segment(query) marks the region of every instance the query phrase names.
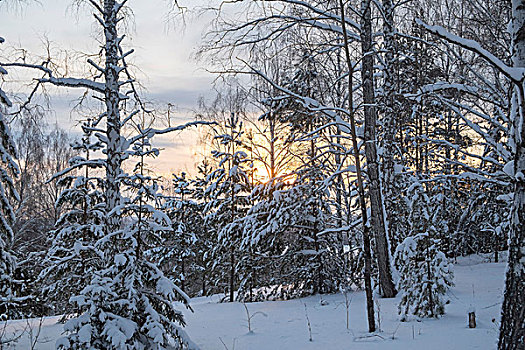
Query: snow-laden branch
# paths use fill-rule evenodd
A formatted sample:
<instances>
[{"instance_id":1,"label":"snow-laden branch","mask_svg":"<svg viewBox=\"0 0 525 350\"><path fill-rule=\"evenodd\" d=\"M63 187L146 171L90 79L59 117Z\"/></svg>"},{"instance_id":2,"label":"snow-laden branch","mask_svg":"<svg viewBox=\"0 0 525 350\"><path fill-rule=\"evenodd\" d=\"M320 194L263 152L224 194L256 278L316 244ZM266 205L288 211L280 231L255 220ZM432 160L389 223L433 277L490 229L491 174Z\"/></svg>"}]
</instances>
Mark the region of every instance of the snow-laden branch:
<instances>
[{"instance_id":1,"label":"snow-laden branch","mask_svg":"<svg viewBox=\"0 0 525 350\"><path fill-rule=\"evenodd\" d=\"M163 129L148 128L143 130L137 135L129 139L128 139L127 143L130 145L142 139L147 138L152 138L156 135L160 135L177 131L181 131L189 127L201 125L216 125L216 122L200 121L195 121L173 127L170 127Z\"/></svg>"},{"instance_id":2,"label":"snow-laden branch","mask_svg":"<svg viewBox=\"0 0 525 350\"><path fill-rule=\"evenodd\" d=\"M55 77L51 69L50 69L44 65L32 64L16 62L12 63L0 63L0 66L9 67L13 67L34 69L42 71L45 75L41 78L35 79L40 83L49 83L58 86L73 88L85 88L98 93L105 94L106 84L102 82L98 82L89 79L68 77ZM119 100L125 100L129 98L125 94L119 93ZM124 85L130 83L130 81L119 82L119 85Z\"/></svg>"},{"instance_id":3,"label":"snow-laden branch","mask_svg":"<svg viewBox=\"0 0 525 350\"><path fill-rule=\"evenodd\" d=\"M52 76L48 78L42 78L38 79L39 82L46 83L50 83L56 86L62 86L67 87L76 88L80 87L89 89L100 93L104 93L106 84L100 83L90 80L86 79L72 78L56 78Z\"/></svg>"},{"instance_id":4,"label":"snow-laden branch","mask_svg":"<svg viewBox=\"0 0 525 350\"><path fill-rule=\"evenodd\" d=\"M74 170L82 168L86 166L93 169L98 168L102 168L106 166L106 160L102 159L95 159L87 160L76 157L79 159L73 159L73 164L70 166L54 174L46 183L49 183L55 180L68 174Z\"/></svg>"},{"instance_id":5,"label":"snow-laden branch","mask_svg":"<svg viewBox=\"0 0 525 350\"><path fill-rule=\"evenodd\" d=\"M351 128L350 124L343 120L336 112L342 113L349 116L351 112L344 108L332 106L326 106L320 103L318 100L295 93L288 89L276 83L261 71L252 66L244 60L240 60L253 72L250 74L256 74L266 81L273 87L288 96L293 98L305 108L312 112L321 112L330 118L338 127L341 131L347 134L351 134ZM316 130L309 133L312 134L316 133Z\"/></svg>"},{"instance_id":6,"label":"snow-laden branch","mask_svg":"<svg viewBox=\"0 0 525 350\"><path fill-rule=\"evenodd\" d=\"M416 23L420 25L430 32L447 41L460 46L468 50L476 53L486 60L499 70L503 74L515 83L519 83L523 81L525 77L525 68L519 67L513 67L509 66L490 52L482 47L479 43L473 40L463 38L451 33L441 26L427 24L419 19L416 19Z\"/></svg>"}]
</instances>

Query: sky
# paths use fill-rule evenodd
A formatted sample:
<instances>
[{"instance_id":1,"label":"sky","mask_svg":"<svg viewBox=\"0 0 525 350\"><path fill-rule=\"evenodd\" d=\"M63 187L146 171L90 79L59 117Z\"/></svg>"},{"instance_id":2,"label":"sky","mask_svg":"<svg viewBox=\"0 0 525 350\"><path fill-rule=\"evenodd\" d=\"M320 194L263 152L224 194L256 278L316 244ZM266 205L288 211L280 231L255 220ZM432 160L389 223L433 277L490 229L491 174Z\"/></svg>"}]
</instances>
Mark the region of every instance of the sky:
<instances>
[{"instance_id":1,"label":"sky","mask_svg":"<svg viewBox=\"0 0 525 350\"><path fill-rule=\"evenodd\" d=\"M202 64L196 61L193 57L211 17L192 11L200 1L181 1L189 10L183 18L179 16L170 16L169 0L129 0L128 5L133 9L134 19L128 35L126 45L134 48L133 63L141 69L138 75L139 80L146 88L145 97L164 104L170 103L176 106L176 120L182 123L193 118L199 96L209 98L212 94L212 82L215 77L206 71ZM73 0L41 0L39 1L28 1L22 6L6 8L5 4L0 6L1 19L0 24L0 34L6 41L5 45L21 46L31 52L42 53L44 39L49 40L54 48L87 52L98 52L98 44L94 39L97 28L88 9L78 11L72 6ZM157 140L158 144L165 148L158 159L154 160L152 165L159 173L166 175L172 172L186 171L192 173L196 160L194 155L199 149L196 130L165 136ZM81 91L53 91L51 93L51 108L55 111L47 117L49 125L56 123L73 134L79 134L79 130L70 112L75 99L81 95Z\"/></svg>"}]
</instances>

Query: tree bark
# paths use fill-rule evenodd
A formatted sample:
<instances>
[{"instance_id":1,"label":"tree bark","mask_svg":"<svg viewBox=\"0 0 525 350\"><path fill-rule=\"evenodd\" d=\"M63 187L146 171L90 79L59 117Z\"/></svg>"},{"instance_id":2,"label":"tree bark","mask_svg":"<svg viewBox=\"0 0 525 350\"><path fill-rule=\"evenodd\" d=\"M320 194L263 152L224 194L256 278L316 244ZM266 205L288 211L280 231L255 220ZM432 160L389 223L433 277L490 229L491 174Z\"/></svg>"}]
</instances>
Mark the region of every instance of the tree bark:
<instances>
[{"instance_id":1,"label":"tree bark","mask_svg":"<svg viewBox=\"0 0 525 350\"><path fill-rule=\"evenodd\" d=\"M395 65L395 60L394 56L396 49L394 34L394 9L392 0L383 0L382 3L384 15L383 24L385 58L384 56L385 67L383 71L384 76L382 113L382 180L386 218L386 227L387 233L386 235L393 243L395 234L393 226L395 214L395 205L394 200L397 196L395 185L395 162L394 158L395 142L395 136L397 132L397 122L398 116L396 104L396 85L394 73ZM395 247L390 248L395 249Z\"/></svg>"},{"instance_id":2,"label":"tree bark","mask_svg":"<svg viewBox=\"0 0 525 350\"><path fill-rule=\"evenodd\" d=\"M235 277L235 259L233 243L230 248L230 265L231 263L230 270L230 274L229 301L232 302L234 301L234 297Z\"/></svg>"},{"instance_id":3,"label":"tree bark","mask_svg":"<svg viewBox=\"0 0 525 350\"><path fill-rule=\"evenodd\" d=\"M122 172L121 135L121 125L119 105L121 101L120 95L119 76L120 69L119 60L119 50L120 40L117 30L119 6L115 0L104 0L103 17L104 23L105 49L105 96L107 127L106 133L108 141L107 146L106 185L105 193L106 197L106 212L109 213L120 204L121 195L120 194L119 178ZM120 217L115 214L107 216L108 224L107 228L110 232L119 228L120 224Z\"/></svg>"},{"instance_id":4,"label":"tree bark","mask_svg":"<svg viewBox=\"0 0 525 350\"><path fill-rule=\"evenodd\" d=\"M235 276L236 272L235 265L235 256L234 237L235 233L231 231L230 244L230 280L229 301L234 303L234 298ZM231 214L230 223L231 225L235 220L236 213L235 190L235 185L230 175L229 175L230 187ZM232 150L231 152L231 156L229 160L228 175L231 174L231 170L235 164L234 163L233 157L236 151L235 143L231 143ZM235 120L235 116L234 112L231 113L230 130L230 139L233 140L235 139L234 134L234 128L236 124Z\"/></svg>"},{"instance_id":5,"label":"tree bark","mask_svg":"<svg viewBox=\"0 0 525 350\"><path fill-rule=\"evenodd\" d=\"M357 138L356 126L353 103L353 92L352 94L354 66L351 60L348 37L346 30L345 13L343 0L339 0L339 4L341 13L341 23L344 41L344 47L348 69L348 106L351 129L352 143L355 161L358 189L359 204L361 211L363 226L363 244L364 266L364 277L366 300L369 333L376 331L373 298L371 282L371 258L370 235L369 225L367 223L368 219L365 196L359 149Z\"/></svg>"},{"instance_id":6,"label":"tree bark","mask_svg":"<svg viewBox=\"0 0 525 350\"><path fill-rule=\"evenodd\" d=\"M362 55L363 55L361 72L363 85L364 116L365 120L364 131L365 151L367 162L367 171L369 182L369 190L371 214L371 226L375 241L375 252L377 259L379 274L379 282L380 292L383 297L389 298L394 297L397 293L392 278L390 262L390 257L386 233L378 163L377 159L376 138L376 127L377 119L373 72L374 74L374 57L372 39L371 6L371 0L362 0L361 37Z\"/></svg>"},{"instance_id":7,"label":"tree bark","mask_svg":"<svg viewBox=\"0 0 525 350\"><path fill-rule=\"evenodd\" d=\"M514 141L516 145L514 160L514 198L511 216L511 226L509 236L509 255L500 331L498 347L499 350L515 350L522 349L525 342L525 175L525 127L524 123L525 113L525 90L522 79L515 89L514 96L515 103L514 110ZM514 67L525 67L525 0L512 0L512 59Z\"/></svg>"},{"instance_id":8,"label":"tree bark","mask_svg":"<svg viewBox=\"0 0 525 350\"><path fill-rule=\"evenodd\" d=\"M468 324L469 328L476 328L476 316L475 312L472 311L468 313Z\"/></svg>"}]
</instances>

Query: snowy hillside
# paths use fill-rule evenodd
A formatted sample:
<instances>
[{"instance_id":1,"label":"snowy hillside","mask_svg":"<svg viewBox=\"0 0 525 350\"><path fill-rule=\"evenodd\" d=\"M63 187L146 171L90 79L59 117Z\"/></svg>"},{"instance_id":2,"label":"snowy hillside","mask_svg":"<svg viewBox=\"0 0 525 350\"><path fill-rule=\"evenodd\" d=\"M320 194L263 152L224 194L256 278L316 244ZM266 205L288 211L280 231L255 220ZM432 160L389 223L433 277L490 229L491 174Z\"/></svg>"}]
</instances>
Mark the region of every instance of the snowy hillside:
<instances>
[{"instance_id":1,"label":"snowy hillside","mask_svg":"<svg viewBox=\"0 0 525 350\"><path fill-rule=\"evenodd\" d=\"M364 292L350 293L350 330L346 331L346 314L345 299L343 294L316 296L295 300L246 304L252 318L252 333L248 332L245 306L240 303L217 303L219 296L192 299L193 313L186 313L187 326L186 330L194 341L204 350L320 349L334 350L345 349L385 349L389 350L404 349L432 349L441 350L496 349L505 269L506 263L483 263L479 257L462 258L454 268L456 285L449 293L450 303L446 308L446 315L440 319L425 319L420 321L400 322L397 313L398 299L378 299L375 310L380 309L381 331L372 336L367 333ZM43 324L35 349L54 349L54 344L62 329L62 324L56 324L57 318L46 318ZM473 306L476 310L477 329L467 328L467 313ZM25 336L17 343L16 349L30 349L29 336ZM8 330L28 328L25 321L11 322ZM311 325L312 339L310 343L306 311ZM38 321L33 321L33 337L38 331Z\"/></svg>"}]
</instances>

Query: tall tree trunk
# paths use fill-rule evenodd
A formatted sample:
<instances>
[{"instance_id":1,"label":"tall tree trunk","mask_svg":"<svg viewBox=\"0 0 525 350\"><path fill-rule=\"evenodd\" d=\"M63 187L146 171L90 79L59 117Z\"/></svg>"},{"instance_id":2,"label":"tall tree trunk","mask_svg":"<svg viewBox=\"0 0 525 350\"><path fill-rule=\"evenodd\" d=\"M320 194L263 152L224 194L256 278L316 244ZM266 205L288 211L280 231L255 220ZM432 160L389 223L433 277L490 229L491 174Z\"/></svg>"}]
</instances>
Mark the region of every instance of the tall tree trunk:
<instances>
[{"instance_id":1,"label":"tall tree trunk","mask_svg":"<svg viewBox=\"0 0 525 350\"><path fill-rule=\"evenodd\" d=\"M379 273L379 282L381 295L388 298L393 297L397 294L392 278L388 245L385 226L385 222L377 156L376 141L376 125L377 119L375 102L374 79L374 57L372 41L371 0L362 0L361 37L362 55L363 55L361 72L363 85L363 94L365 125L364 130L365 151L367 162L367 171L369 182L369 190L371 214L371 225L375 241L375 251Z\"/></svg>"},{"instance_id":2,"label":"tall tree trunk","mask_svg":"<svg viewBox=\"0 0 525 350\"><path fill-rule=\"evenodd\" d=\"M515 350L522 349L525 342L525 175L525 98L523 80L515 89L514 124L515 133L514 138L516 145L514 161L514 172L515 176L514 189L514 200L512 208L511 227L509 241L509 255L500 331L498 350ZM512 38L513 66L518 67L525 67L525 0L512 0Z\"/></svg>"},{"instance_id":3,"label":"tall tree trunk","mask_svg":"<svg viewBox=\"0 0 525 350\"><path fill-rule=\"evenodd\" d=\"M107 153L106 176L106 213L111 212L114 208L120 204L121 195L120 194L119 177L122 172L121 167L122 163L121 144L121 125L119 104L121 103L119 80L119 74L120 70L119 61L119 49L120 39L117 32L118 16L120 5L114 0L104 0L104 16L105 56L105 96L107 127L106 131L108 140ZM108 217L108 226L107 228L110 232L116 230L120 225L120 219L118 215L114 214Z\"/></svg>"},{"instance_id":4,"label":"tall tree trunk","mask_svg":"<svg viewBox=\"0 0 525 350\"><path fill-rule=\"evenodd\" d=\"M276 154L275 147L276 139L275 132L276 122L273 110L270 114L269 124L270 136L270 155L269 153L270 159L270 171L268 172L270 180L272 180L273 181L277 174L276 171Z\"/></svg>"},{"instance_id":5,"label":"tall tree trunk","mask_svg":"<svg viewBox=\"0 0 525 350\"><path fill-rule=\"evenodd\" d=\"M206 280L206 269L204 269L202 275L202 296L207 296L207 290L206 285L207 287Z\"/></svg>"},{"instance_id":6,"label":"tall tree trunk","mask_svg":"<svg viewBox=\"0 0 525 350\"><path fill-rule=\"evenodd\" d=\"M382 108L383 112L382 119L382 178L385 211L387 216L386 224L387 236L393 243L395 234L393 226L395 215L395 205L394 200L397 196L395 185L395 162L394 158L395 142L395 136L397 132L397 126L398 110L396 104L396 91L397 91L394 72L395 66L395 59L394 55L396 51L394 27L394 9L392 0L383 0L382 3L384 15L383 30L384 33L385 67L383 71L384 79Z\"/></svg>"},{"instance_id":7,"label":"tall tree trunk","mask_svg":"<svg viewBox=\"0 0 525 350\"><path fill-rule=\"evenodd\" d=\"M376 330L371 280L371 258L370 235L369 225L367 224L368 218L367 212L363 179L361 168L360 154L358 145L352 92L353 82L354 65L351 61L348 36L346 31L345 8L342 0L339 0L339 4L341 13L341 23L344 41L344 47L348 69L348 106L351 129L352 143L355 161L358 189L358 194L363 224L363 244L364 266L364 277L366 301L368 324L369 332L373 332Z\"/></svg>"},{"instance_id":8,"label":"tall tree trunk","mask_svg":"<svg viewBox=\"0 0 525 350\"><path fill-rule=\"evenodd\" d=\"M232 149L231 154L232 156L229 160L228 173L230 177L230 189L231 213L230 224L234 224L236 213L235 190L235 185L231 176L231 169L233 168L234 164L233 156L236 152L235 142L231 144ZM232 302L234 301L234 297L235 277L236 272L235 265L235 246L234 248L235 233L231 231L230 254L230 280L229 301ZM234 125L236 125L234 112L231 113L230 130L230 139L233 140L235 139L234 134Z\"/></svg>"},{"instance_id":9,"label":"tall tree trunk","mask_svg":"<svg viewBox=\"0 0 525 350\"><path fill-rule=\"evenodd\" d=\"M185 263L185 251L186 247L185 240L185 232L180 232L181 236L182 236L181 243L182 252L181 257L181 290L186 293L185 284L186 279L185 268L186 270ZM181 191L181 223L184 228L185 214L185 209L184 194L185 188L183 187Z\"/></svg>"},{"instance_id":10,"label":"tall tree trunk","mask_svg":"<svg viewBox=\"0 0 525 350\"><path fill-rule=\"evenodd\" d=\"M233 243L230 248L230 265L231 263L230 270L230 274L229 301L232 302L234 301L234 297L235 277L235 261L234 248Z\"/></svg>"},{"instance_id":11,"label":"tall tree trunk","mask_svg":"<svg viewBox=\"0 0 525 350\"><path fill-rule=\"evenodd\" d=\"M336 221L337 227L342 227L344 222L343 215L343 200L344 184L342 171L337 174L335 183L336 209ZM334 145L339 145L341 142L341 137L342 133L340 124L335 126L334 135L330 135L331 142L334 144L333 149L335 164L336 169L342 169L344 162L342 158L340 149ZM343 79L338 79L336 83L335 95L336 97L337 105L344 105L346 100L345 95L346 91L344 89L343 83L344 83ZM347 268L346 261L346 257L347 255L344 250L344 246L348 244L348 233L346 231L338 233L338 240L340 244L342 257L345 262L344 266L345 270ZM342 56L339 50L336 57L336 71L339 76L343 76L344 72L342 61Z\"/></svg>"}]
</instances>

